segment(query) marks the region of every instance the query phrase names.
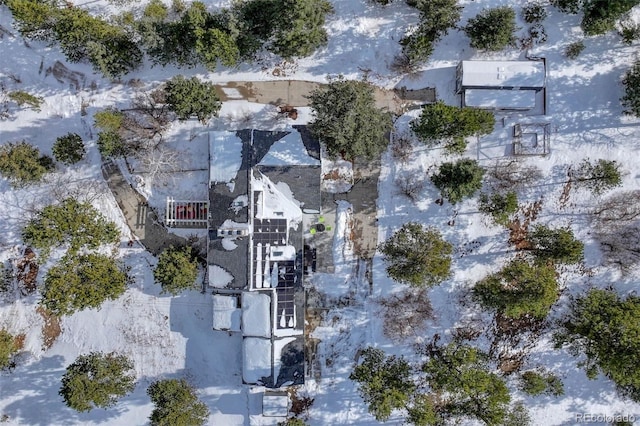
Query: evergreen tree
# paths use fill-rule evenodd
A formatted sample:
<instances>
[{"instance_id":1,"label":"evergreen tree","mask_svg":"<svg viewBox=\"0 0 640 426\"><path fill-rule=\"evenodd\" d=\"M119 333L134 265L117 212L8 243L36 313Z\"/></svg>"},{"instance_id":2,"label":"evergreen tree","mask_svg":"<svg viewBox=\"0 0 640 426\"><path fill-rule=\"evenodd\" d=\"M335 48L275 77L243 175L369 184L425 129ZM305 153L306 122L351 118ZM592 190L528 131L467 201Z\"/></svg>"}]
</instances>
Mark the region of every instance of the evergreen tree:
<instances>
[{"instance_id":1,"label":"evergreen tree","mask_svg":"<svg viewBox=\"0 0 640 426\"><path fill-rule=\"evenodd\" d=\"M595 164L586 159L581 163L576 171L572 173L572 177L578 185L583 185L597 195L614 188L622 185L621 173L617 162L608 160L600 159Z\"/></svg>"},{"instance_id":2,"label":"evergreen tree","mask_svg":"<svg viewBox=\"0 0 640 426\"><path fill-rule=\"evenodd\" d=\"M372 85L367 82L339 79L331 81L327 86L313 91L310 96L310 103L315 117L313 122L308 125L313 135L325 144L329 156L333 157L342 156L347 159L352 160L358 157L373 159L379 156L386 148L389 142L387 133L392 129L392 122L390 114L375 107L374 89Z\"/></svg>"},{"instance_id":3,"label":"evergreen tree","mask_svg":"<svg viewBox=\"0 0 640 426\"><path fill-rule=\"evenodd\" d=\"M0 174L9 179L13 186L19 186L34 183L41 181L45 174L49 171L53 169L53 164L50 158L46 156L41 156L38 149L24 141L15 143L7 143L0 146Z\"/></svg>"},{"instance_id":4,"label":"evergreen tree","mask_svg":"<svg viewBox=\"0 0 640 426\"><path fill-rule=\"evenodd\" d=\"M637 367L637 363L640 358L640 297L630 296L623 299L611 290L592 289L572 302L569 312L562 323L562 330L554 336L557 348L567 344L574 355L583 354L587 359L580 364L586 368L587 377L594 380L600 372L613 381L620 393L636 402L640 402L640 371Z\"/></svg>"},{"instance_id":5,"label":"evergreen tree","mask_svg":"<svg viewBox=\"0 0 640 426\"><path fill-rule=\"evenodd\" d=\"M4 369L10 366L12 357L19 349L18 344L17 346L16 338L4 329L0 329L0 370Z\"/></svg>"},{"instance_id":6,"label":"evergreen tree","mask_svg":"<svg viewBox=\"0 0 640 426\"><path fill-rule=\"evenodd\" d=\"M471 41L471 47L482 50L499 51L515 43L515 38L514 34L517 29L515 19L515 13L513 8L507 6L497 7L498 8L485 9L477 15L469 20L467 24L463 29Z\"/></svg>"},{"instance_id":7,"label":"evergreen tree","mask_svg":"<svg viewBox=\"0 0 640 426\"><path fill-rule=\"evenodd\" d=\"M446 105L442 100L437 102L423 106L420 116L411 122L411 128L416 135L428 146L432 147L437 145L443 141L449 143L456 141L463 141L465 137L486 135L493 131L495 123L495 116L489 111L468 107L458 107Z\"/></svg>"},{"instance_id":8,"label":"evergreen tree","mask_svg":"<svg viewBox=\"0 0 640 426\"><path fill-rule=\"evenodd\" d=\"M442 406L438 409L446 416L467 416L475 418L489 425L500 424L507 418L510 395L504 380L494 373L489 371L486 355L475 348L465 345L452 343L442 348L432 344L427 347L427 360L422 367L422 371L425 375L425 381L429 384L431 391L439 395Z\"/></svg>"},{"instance_id":9,"label":"evergreen tree","mask_svg":"<svg viewBox=\"0 0 640 426\"><path fill-rule=\"evenodd\" d=\"M408 4L417 8L420 12L420 22L416 30L412 33L404 37L400 42L403 47L403 53L408 59L410 64L426 61L431 56L435 44L444 36L448 33L449 29L454 27L460 18L462 7L457 4L457 0L420 0L418 1L407 1Z\"/></svg>"},{"instance_id":10,"label":"evergreen tree","mask_svg":"<svg viewBox=\"0 0 640 426\"><path fill-rule=\"evenodd\" d=\"M69 315L87 308L99 308L105 300L115 300L125 292L128 279L126 274L113 258L98 254L88 254L77 256L67 256L57 265L53 267L48 271L44 281L41 304L58 316Z\"/></svg>"},{"instance_id":11,"label":"evergreen tree","mask_svg":"<svg viewBox=\"0 0 640 426\"><path fill-rule=\"evenodd\" d=\"M209 415L209 411L206 405L198 400L195 390L183 379L168 379L153 382L148 389L147 392L155 406L150 417L151 426L172 426L176 425L187 426L199 426L205 424Z\"/></svg>"},{"instance_id":12,"label":"evergreen tree","mask_svg":"<svg viewBox=\"0 0 640 426\"><path fill-rule=\"evenodd\" d=\"M7 0L6 4L13 16L14 20L13 24L24 38L36 40L49 41L53 38L53 28L57 15L57 9L52 3L29 0Z\"/></svg>"},{"instance_id":13,"label":"evergreen tree","mask_svg":"<svg viewBox=\"0 0 640 426\"><path fill-rule=\"evenodd\" d=\"M380 246L380 250L384 254L387 265L387 272L390 277L399 282L417 286L430 286L437 285L451 276L451 255L453 251L452 245L444 240L439 232L434 228L425 228L415 221L405 224Z\"/></svg>"},{"instance_id":14,"label":"evergreen tree","mask_svg":"<svg viewBox=\"0 0 640 426\"><path fill-rule=\"evenodd\" d=\"M438 173L432 176L431 180L440 191L443 197L448 200L451 204L456 204L465 198L470 197L481 188L484 174L484 169L479 166L477 161L469 159L460 159L454 163L448 162L443 163L440 167Z\"/></svg>"},{"instance_id":15,"label":"evergreen tree","mask_svg":"<svg viewBox=\"0 0 640 426\"><path fill-rule=\"evenodd\" d=\"M496 224L507 226L510 221L510 216L516 212L518 208L518 202L516 193L512 191L503 194L499 193L495 193L490 196L484 193L481 193L479 199L479 211L485 214L490 215Z\"/></svg>"},{"instance_id":16,"label":"evergreen tree","mask_svg":"<svg viewBox=\"0 0 640 426\"><path fill-rule=\"evenodd\" d=\"M327 44L327 34L324 26L326 14L333 12L332 4L325 0L276 0L282 15L270 23L274 28L273 39L268 49L285 58L304 57L311 55L320 47Z\"/></svg>"},{"instance_id":17,"label":"evergreen tree","mask_svg":"<svg viewBox=\"0 0 640 426\"><path fill-rule=\"evenodd\" d=\"M473 289L474 297L484 306L497 311L510 318L518 318L526 316L542 319L546 317L551 307L558 298L559 292L555 269L550 265L532 264L522 259L514 259L500 271L490 275L477 283Z\"/></svg>"},{"instance_id":18,"label":"evergreen tree","mask_svg":"<svg viewBox=\"0 0 640 426\"><path fill-rule=\"evenodd\" d=\"M583 260L584 248L584 244L575 238L572 230L568 228L551 229L543 225L537 225L528 235L528 241L531 243L534 254L537 258L544 261L551 260L556 262L568 264L578 263Z\"/></svg>"},{"instance_id":19,"label":"evergreen tree","mask_svg":"<svg viewBox=\"0 0 640 426\"><path fill-rule=\"evenodd\" d=\"M162 289L162 293L169 293L175 296L181 292L188 289L195 289L195 283L198 273L198 266L191 248L187 246L183 247L175 247L171 246L160 254L157 265L153 272L155 281L161 284Z\"/></svg>"},{"instance_id":20,"label":"evergreen tree","mask_svg":"<svg viewBox=\"0 0 640 426\"><path fill-rule=\"evenodd\" d=\"M401 409L408 403L412 395L416 391L416 386L411 379L412 368L406 360L392 356L385 356L384 352L379 349L368 347L362 351L361 356L362 361L355 367L349 378L358 383L360 393L368 407L370 413L379 421L386 421L394 410Z\"/></svg>"},{"instance_id":21,"label":"evergreen tree","mask_svg":"<svg viewBox=\"0 0 640 426\"><path fill-rule=\"evenodd\" d=\"M193 116L195 116L203 123L216 116L221 107L221 103L216 92L214 83L200 81L197 77L187 79L180 75L174 77L166 83L165 91L166 93L166 101L170 110L176 113L177 117L181 120L186 120Z\"/></svg>"},{"instance_id":22,"label":"evergreen tree","mask_svg":"<svg viewBox=\"0 0 640 426\"><path fill-rule=\"evenodd\" d=\"M53 146L53 155L56 160L66 164L74 164L80 161L84 157L85 153L84 143L79 135L75 133L68 133L67 135L57 138Z\"/></svg>"},{"instance_id":23,"label":"evergreen tree","mask_svg":"<svg viewBox=\"0 0 640 426\"><path fill-rule=\"evenodd\" d=\"M69 246L69 253L75 253L82 248L95 249L104 244L116 244L119 240L119 232L115 224L109 221L98 211L88 203L81 203L74 199L68 198L57 205L50 205L38 212L34 218L30 220L23 230L22 235L26 244L42 250L43 255L47 255L51 248L65 244Z\"/></svg>"},{"instance_id":24,"label":"evergreen tree","mask_svg":"<svg viewBox=\"0 0 640 426\"><path fill-rule=\"evenodd\" d=\"M554 375L550 373L542 373L534 371L526 371L521 376L520 389L524 392L532 396L547 395L558 397L564 395L564 387L562 381Z\"/></svg>"},{"instance_id":25,"label":"evergreen tree","mask_svg":"<svg viewBox=\"0 0 640 426\"><path fill-rule=\"evenodd\" d=\"M128 151L124 140L118 133L114 132L99 132L98 135L97 145L100 152L104 157L118 157L126 155Z\"/></svg>"},{"instance_id":26,"label":"evergreen tree","mask_svg":"<svg viewBox=\"0 0 640 426\"><path fill-rule=\"evenodd\" d=\"M112 107L110 107L105 109L94 114L94 126L105 132L111 132L116 133L120 132L124 125L125 115L124 113Z\"/></svg>"},{"instance_id":27,"label":"evergreen tree","mask_svg":"<svg viewBox=\"0 0 640 426\"><path fill-rule=\"evenodd\" d=\"M59 393L63 398L67 406L79 412L88 412L95 408L109 408L116 404L118 399L133 391L135 387L135 376L133 372L133 363L125 356L112 353L92 352L86 355L81 355L71 364L67 368L62 378L62 385Z\"/></svg>"}]
</instances>

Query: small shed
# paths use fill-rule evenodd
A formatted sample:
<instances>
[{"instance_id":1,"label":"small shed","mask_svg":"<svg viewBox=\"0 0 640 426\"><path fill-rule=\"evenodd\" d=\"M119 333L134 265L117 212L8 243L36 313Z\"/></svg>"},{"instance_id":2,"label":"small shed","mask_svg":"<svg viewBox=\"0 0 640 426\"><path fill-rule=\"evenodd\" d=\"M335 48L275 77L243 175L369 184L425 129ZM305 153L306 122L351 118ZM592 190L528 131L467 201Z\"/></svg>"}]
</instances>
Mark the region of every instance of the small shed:
<instances>
[{"instance_id":1,"label":"small shed","mask_svg":"<svg viewBox=\"0 0 640 426\"><path fill-rule=\"evenodd\" d=\"M545 63L542 61L530 61L461 61L457 67L456 91L459 93L469 89L490 89L513 90L530 90L537 91L542 90L545 86Z\"/></svg>"}]
</instances>

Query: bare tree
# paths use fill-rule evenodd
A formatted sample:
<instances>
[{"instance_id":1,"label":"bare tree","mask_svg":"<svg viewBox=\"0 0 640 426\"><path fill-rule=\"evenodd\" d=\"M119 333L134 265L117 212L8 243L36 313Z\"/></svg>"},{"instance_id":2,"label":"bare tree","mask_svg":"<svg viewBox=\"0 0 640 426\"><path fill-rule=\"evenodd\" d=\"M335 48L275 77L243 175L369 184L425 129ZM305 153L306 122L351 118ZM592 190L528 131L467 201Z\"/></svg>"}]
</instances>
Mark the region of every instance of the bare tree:
<instances>
[{"instance_id":1,"label":"bare tree","mask_svg":"<svg viewBox=\"0 0 640 426\"><path fill-rule=\"evenodd\" d=\"M382 308L383 322L383 332L388 338L399 341L418 334L422 329L426 321L434 318L433 310L428 295L428 289L424 288L409 288L388 298L379 301Z\"/></svg>"},{"instance_id":2,"label":"bare tree","mask_svg":"<svg viewBox=\"0 0 640 426\"><path fill-rule=\"evenodd\" d=\"M402 163L406 163L410 157L413 151L413 144L409 135L405 133L399 133L393 135L391 146L391 153L394 158Z\"/></svg>"},{"instance_id":3,"label":"bare tree","mask_svg":"<svg viewBox=\"0 0 640 426\"><path fill-rule=\"evenodd\" d=\"M425 182L420 175L413 174L408 176L404 175L396 178L395 183L398 187L399 191L404 195L411 199L413 202L417 202L419 200L419 196L423 190L425 186Z\"/></svg>"},{"instance_id":4,"label":"bare tree","mask_svg":"<svg viewBox=\"0 0 640 426\"><path fill-rule=\"evenodd\" d=\"M486 178L488 185L496 192L510 191L523 189L529 187L540 184L543 178L542 173L538 167L524 164L516 160L511 159L507 160L498 160L493 167L487 168Z\"/></svg>"},{"instance_id":5,"label":"bare tree","mask_svg":"<svg viewBox=\"0 0 640 426\"><path fill-rule=\"evenodd\" d=\"M600 243L605 263L618 266L621 270L626 271L640 263L640 190L634 190L617 193L608 197L597 205L592 212L592 220L595 230L595 235Z\"/></svg>"},{"instance_id":6,"label":"bare tree","mask_svg":"<svg viewBox=\"0 0 640 426\"><path fill-rule=\"evenodd\" d=\"M161 180L170 178L172 174L179 171L183 168L184 163L179 152L165 145L160 145L155 148L136 156L140 162L141 169L140 173L145 174L147 179L155 180L157 179Z\"/></svg>"}]
</instances>

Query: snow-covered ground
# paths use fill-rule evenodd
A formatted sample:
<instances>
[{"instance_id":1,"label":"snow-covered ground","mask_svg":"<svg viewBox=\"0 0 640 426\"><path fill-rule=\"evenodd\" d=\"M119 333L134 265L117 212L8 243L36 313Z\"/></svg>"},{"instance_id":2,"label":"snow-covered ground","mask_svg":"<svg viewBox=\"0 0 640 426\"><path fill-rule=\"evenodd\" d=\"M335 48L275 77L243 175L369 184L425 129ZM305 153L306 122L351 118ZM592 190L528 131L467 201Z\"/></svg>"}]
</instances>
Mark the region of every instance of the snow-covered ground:
<instances>
[{"instance_id":1,"label":"snow-covered ground","mask_svg":"<svg viewBox=\"0 0 640 426\"><path fill-rule=\"evenodd\" d=\"M153 407L145 393L147 385L157 378L187 376L211 410L210 425L235 425L275 423L260 417L260 389L241 386L242 341L238 336L212 330L212 297L192 291L175 298L160 294L150 272L156 260L139 248L126 246L130 234L116 203L102 179L91 115L105 106L127 107L136 90L128 79L140 79L148 88L178 73L201 76L215 82L285 79L325 81L328 75L342 74L349 78L366 77L387 89L398 83L409 88L436 87L438 98L456 104L454 66L462 59L522 59L522 52L514 49L485 55L470 48L466 35L453 29L438 45L430 63L411 76L398 75L388 68L399 51L398 41L409 26L417 24L417 13L399 0L385 8L366 0L331 0L337 12L328 18L329 46L294 64L267 59L260 66L250 65L208 73L203 69L143 68L116 85L92 73L88 65L66 63L58 48L35 42L25 43L11 26L11 17L5 6L0 7L0 25L11 32L0 39L0 79L9 90L22 89L46 99L41 111L16 110L8 120L0 121L0 143L25 139L50 156L55 138L73 131L85 138L88 156L73 167L61 167L42 184L16 190L0 179L0 262L19 256L21 228L34 210L70 194L88 199L121 228L123 235L118 254L131 269L136 281L119 300L107 303L99 310L87 310L62 319L62 333L50 349L43 349L41 334L43 320L36 312L37 296L0 303L0 325L15 334L25 333L24 353L14 371L0 373L0 417L7 415L7 424L34 425L102 424L117 425L144 424ZM348 204L338 205L334 252L336 274L314 276L312 283L335 304L312 335L321 340L318 350L320 379L309 379L300 393L315 398L308 422L313 425L375 424L349 378L358 350L371 344L391 353L413 357L412 343L440 334L446 339L453 327L487 319L477 307L459 302L470 285L487 273L497 270L513 254L504 231L479 214L474 201L466 201L455 207L435 205L436 190L428 183L416 203L399 193L394 182L399 175L424 176L447 157L439 150L416 146L410 160L401 165L388 154L383 155L378 204L380 242L409 219L437 227L456 248L455 277L429 292L436 317L418 337L400 343L384 337L377 299L403 290L386 276L381 258L374 258L372 294L364 277L365 264L355 259L348 240L350 222ZM640 121L623 115L619 99L622 95L621 77L635 59L637 45L625 46L614 33L585 40L586 50L573 62L563 56L565 45L582 38L578 16L565 15L550 7L544 25L549 39L529 54L547 57L547 116L539 120L551 123L551 151L549 156L523 160L542 169L545 179L521 194L522 202L544 201L537 222L570 227L586 245L584 277L579 271L565 271L560 278L566 290L550 316L556 319L566 306L567 296L591 286L615 285L622 294L635 289L638 271L622 276L615 270L602 266L600 249L590 234L585 212L598 200L586 191L572 189L568 200L560 203L568 166L587 158L617 160L625 172L623 190L640 189L636 163L640 155ZM208 168L206 131L248 128L282 129L288 122L278 119L273 106L235 100L224 103L220 116L205 128L196 123L174 124L167 135L168 146L180 153L186 172L151 179L139 170L130 180L156 208L163 208L166 197L207 199ZM640 405L618 398L611 383L602 377L590 382L576 359L563 350L553 350L546 333L531 350L524 368L545 366L564 380L566 396L531 398L514 391L530 410L535 425L575 424L576 413L640 415ZM57 394L64 369L78 355L93 351L119 351L133 358L139 383L135 391L111 409L79 414L65 406ZM495 133L471 144L466 154L488 167L506 155L511 138L506 136L517 117L506 116L496 124ZM461 25L483 8L506 4L518 8L523 1L465 0ZM78 73L78 87L57 80L46 71L59 60ZM115 9L100 1L85 4L95 13ZM350 175L348 164L336 164L322 171ZM61 254L57 252L40 269L39 280ZM301 108L297 125L311 119L308 108ZM401 129L418 113L413 112L397 120ZM210 7L229 6L230 0L208 0Z\"/></svg>"}]
</instances>

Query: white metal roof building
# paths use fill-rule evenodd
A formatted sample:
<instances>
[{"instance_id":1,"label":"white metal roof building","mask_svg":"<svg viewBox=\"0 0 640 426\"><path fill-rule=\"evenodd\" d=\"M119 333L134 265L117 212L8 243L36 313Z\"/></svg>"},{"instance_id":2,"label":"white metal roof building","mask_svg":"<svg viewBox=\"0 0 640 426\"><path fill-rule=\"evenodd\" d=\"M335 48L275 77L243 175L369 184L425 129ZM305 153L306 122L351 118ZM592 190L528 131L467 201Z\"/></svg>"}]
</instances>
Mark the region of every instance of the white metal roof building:
<instances>
[{"instance_id":1,"label":"white metal roof building","mask_svg":"<svg viewBox=\"0 0 640 426\"><path fill-rule=\"evenodd\" d=\"M457 68L457 90L459 94L462 90L472 89L493 89L540 90L545 87L545 63L542 61L461 61Z\"/></svg>"}]
</instances>

